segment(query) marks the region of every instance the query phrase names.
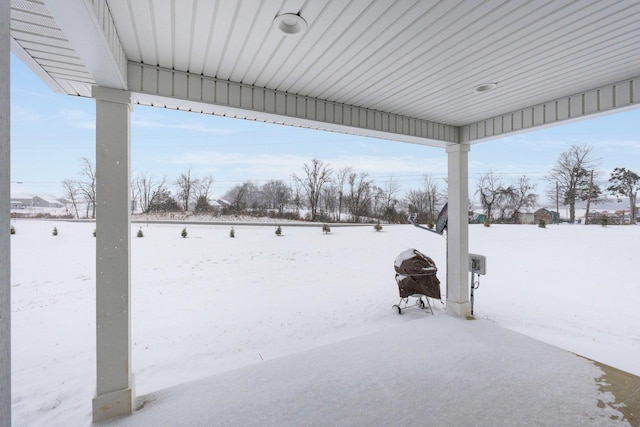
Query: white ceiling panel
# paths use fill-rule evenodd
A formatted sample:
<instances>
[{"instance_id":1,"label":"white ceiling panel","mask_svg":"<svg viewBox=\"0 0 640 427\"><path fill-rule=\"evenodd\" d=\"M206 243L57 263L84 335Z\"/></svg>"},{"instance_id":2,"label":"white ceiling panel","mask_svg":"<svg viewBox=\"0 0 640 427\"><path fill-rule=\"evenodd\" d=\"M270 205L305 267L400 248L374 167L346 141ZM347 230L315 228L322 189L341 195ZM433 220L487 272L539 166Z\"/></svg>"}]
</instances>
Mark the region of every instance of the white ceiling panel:
<instances>
[{"instance_id":1,"label":"white ceiling panel","mask_svg":"<svg viewBox=\"0 0 640 427\"><path fill-rule=\"evenodd\" d=\"M53 86L69 88L69 94L90 93L90 85L124 80L121 89L129 89L131 78L110 79L99 67L75 29L68 26L80 5L85 5L90 14L77 19L107 22L101 14L106 11L113 22L113 32L103 22L105 46L96 46L115 72L123 73L117 57L120 48L128 65L140 64L174 73L161 73L163 79L181 79L176 84L190 88L183 101L225 103L236 95L218 92L224 87L240 91L238 116L243 109L273 103L273 111L308 117L360 124L386 126L384 117L395 117L392 123L402 123L406 119L461 128L484 120L627 81L633 88L640 75L640 2L629 0L526 1L522 0L237 0L11 0L11 33L13 44L34 70ZM273 25L274 17L283 13L299 14L308 25L302 34L284 35ZM496 90L477 94L473 88L482 83L497 83ZM335 116L334 111L360 111L359 118ZM80 28L95 28L100 32L101 25L79 22ZM146 94L163 96L174 90L155 86L164 92ZM150 87L149 81L143 85L135 75L135 87ZM164 103L181 108L179 98ZM214 82L230 82L231 86L218 86ZM147 67L144 77L157 72ZM217 92L207 97L208 87Z\"/></svg>"}]
</instances>

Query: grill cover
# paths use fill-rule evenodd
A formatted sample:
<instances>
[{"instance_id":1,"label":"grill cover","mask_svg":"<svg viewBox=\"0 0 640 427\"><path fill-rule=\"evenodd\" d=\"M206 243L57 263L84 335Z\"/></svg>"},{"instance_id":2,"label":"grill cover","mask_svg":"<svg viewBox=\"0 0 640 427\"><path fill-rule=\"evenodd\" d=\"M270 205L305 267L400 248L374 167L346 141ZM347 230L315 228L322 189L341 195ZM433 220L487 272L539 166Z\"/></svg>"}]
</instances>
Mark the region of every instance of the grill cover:
<instances>
[{"instance_id":1,"label":"grill cover","mask_svg":"<svg viewBox=\"0 0 640 427\"><path fill-rule=\"evenodd\" d=\"M400 297L403 298L416 294L421 294L434 299L441 299L440 286L440 282L436 276L437 270L436 266L432 259L415 249L408 249L397 256L394 265L396 273L396 281L398 285Z\"/></svg>"}]
</instances>

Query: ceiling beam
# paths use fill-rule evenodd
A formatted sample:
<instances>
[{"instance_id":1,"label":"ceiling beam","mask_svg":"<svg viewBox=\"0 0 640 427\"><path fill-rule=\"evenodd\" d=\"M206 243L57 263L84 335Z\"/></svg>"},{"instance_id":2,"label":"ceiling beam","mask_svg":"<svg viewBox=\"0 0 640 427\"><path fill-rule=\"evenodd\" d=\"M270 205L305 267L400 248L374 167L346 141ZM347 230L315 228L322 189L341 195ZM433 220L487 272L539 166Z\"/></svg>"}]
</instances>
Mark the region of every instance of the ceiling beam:
<instances>
[{"instance_id":1,"label":"ceiling beam","mask_svg":"<svg viewBox=\"0 0 640 427\"><path fill-rule=\"evenodd\" d=\"M247 85L139 63L130 62L128 66L128 83L134 102L141 104L259 121L387 139L438 147L444 147L459 141L459 131L457 127L389 113Z\"/></svg>"},{"instance_id":2,"label":"ceiling beam","mask_svg":"<svg viewBox=\"0 0 640 427\"><path fill-rule=\"evenodd\" d=\"M127 90L127 60L112 17L109 10L106 0L83 0L74 2L73 13L69 13L70 5L68 0L46 0L45 4L57 24L74 49L83 60L84 64L98 85L113 88Z\"/></svg>"},{"instance_id":3,"label":"ceiling beam","mask_svg":"<svg viewBox=\"0 0 640 427\"><path fill-rule=\"evenodd\" d=\"M461 127L461 143L475 143L512 134L530 131L536 128L542 128L609 113L619 112L640 107L640 76L632 79L600 87L595 89L554 100L470 124Z\"/></svg>"}]
</instances>

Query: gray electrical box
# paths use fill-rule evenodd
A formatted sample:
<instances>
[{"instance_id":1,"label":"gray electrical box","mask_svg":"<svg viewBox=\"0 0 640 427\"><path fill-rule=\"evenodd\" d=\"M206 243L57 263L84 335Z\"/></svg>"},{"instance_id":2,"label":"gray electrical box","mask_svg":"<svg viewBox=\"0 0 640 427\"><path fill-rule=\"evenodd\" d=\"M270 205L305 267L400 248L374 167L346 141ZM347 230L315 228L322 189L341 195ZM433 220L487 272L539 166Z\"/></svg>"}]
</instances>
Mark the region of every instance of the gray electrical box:
<instances>
[{"instance_id":1,"label":"gray electrical box","mask_svg":"<svg viewBox=\"0 0 640 427\"><path fill-rule=\"evenodd\" d=\"M475 254L469 253L469 272L471 272L480 275L486 275L486 257L482 255Z\"/></svg>"}]
</instances>

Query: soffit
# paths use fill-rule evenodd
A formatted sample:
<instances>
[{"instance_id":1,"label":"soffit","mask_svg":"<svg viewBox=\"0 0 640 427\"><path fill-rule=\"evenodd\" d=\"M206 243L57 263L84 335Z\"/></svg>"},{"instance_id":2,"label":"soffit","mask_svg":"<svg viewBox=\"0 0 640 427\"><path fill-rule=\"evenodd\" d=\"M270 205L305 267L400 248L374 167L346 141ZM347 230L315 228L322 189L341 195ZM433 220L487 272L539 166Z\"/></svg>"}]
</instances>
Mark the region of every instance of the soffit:
<instances>
[{"instance_id":1,"label":"soffit","mask_svg":"<svg viewBox=\"0 0 640 427\"><path fill-rule=\"evenodd\" d=\"M138 63L253 87L438 123L460 127L552 100L640 77L640 2L625 0L530 1L324 0L256 0L234 1L191 0L88 0L76 2L86 11L78 16L77 8L62 0L11 0L11 25L12 49L21 53L41 77L62 92L89 97L91 84L127 89L125 63ZM297 13L305 19L309 27L301 35L285 36L273 27L273 18L282 13ZM93 29L104 34L94 42L100 56L78 41L83 33ZM496 90L476 94L473 87L485 83L497 83Z\"/></svg>"}]
</instances>

